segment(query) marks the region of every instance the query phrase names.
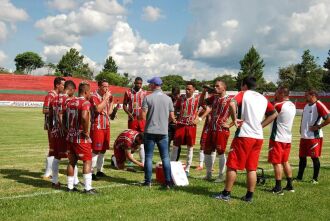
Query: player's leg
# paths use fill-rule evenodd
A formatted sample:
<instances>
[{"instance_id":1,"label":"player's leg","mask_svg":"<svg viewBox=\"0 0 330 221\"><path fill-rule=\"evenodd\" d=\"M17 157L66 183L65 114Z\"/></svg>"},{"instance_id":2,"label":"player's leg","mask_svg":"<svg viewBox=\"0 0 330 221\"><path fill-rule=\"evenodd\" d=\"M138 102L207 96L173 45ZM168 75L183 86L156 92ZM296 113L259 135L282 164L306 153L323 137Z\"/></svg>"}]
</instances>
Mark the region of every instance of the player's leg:
<instances>
[{"instance_id":1,"label":"player's leg","mask_svg":"<svg viewBox=\"0 0 330 221\"><path fill-rule=\"evenodd\" d=\"M59 166L60 158L58 157L54 157L53 163L52 166L52 187L56 189L59 189L60 188L60 184L58 180L59 172Z\"/></svg>"},{"instance_id":2,"label":"player's leg","mask_svg":"<svg viewBox=\"0 0 330 221\"><path fill-rule=\"evenodd\" d=\"M51 137L51 133L49 129L47 132L48 136L49 146L49 150L45 160L45 172L43 176L43 179L47 179L48 181L52 175L52 165L54 157L53 154L53 146Z\"/></svg>"},{"instance_id":3,"label":"player's leg","mask_svg":"<svg viewBox=\"0 0 330 221\"><path fill-rule=\"evenodd\" d=\"M193 151L196 139L197 126L186 126L185 129L185 143L187 146L187 153L186 168L185 170L188 177L190 169L190 168L192 164L193 156Z\"/></svg>"},{"instance_id":4,"label":"player's leg","mask_svg":"<svg viewBox=\"0 0 330 221\"><path fill-rule=\"evenodd\" d=\"M152 163L153 153L155 145L155 136L157 135L145 133L144 136L145 154L145 160L144 171L145 175L144 177L144 181L143 185L148 186L152 185L151 184L152 168Z\"/></svg>"},{"instance_id":5,"label":"player's leg","mask_svg":"<svg viewBox=\"0 0 330 221\"><path fill-rule=\"evenodd\" d=\"M94 171L95 167L96 169L98 157L100 151L96 150L93 150L92 153L92 160L91 169L92 177L94 181L96 181L99 179L96 177L96 173Z\"/></svg>"},{"instance_id":6,"label":"player's leg","mask_svg":"<svg viewBox=\"0 0 330 221\"><path fill-rule=\"evenodd\" d=\"M289 192L294 192L294 190L292 182L292 169L290 163L287 161L282 164L284 173L286 177L287 181L286 187L284 187L284 190L291 191Z\"/></svg>"},{"instance_id":7,"label":"player's leg","mask_svg":"<svg viewBox=\"0 0 330 221\"><path fill-rule=\"evenodd\" d=\"M172 185L171 172L170 160L168 151L167 147L168 141L168 136L166 135L157 135L157 144L162 162L163 169L166 183L166 187L168 188Z\"/></svg>"},{"instance_id":8,"label":"player's leg","mask_svg":"<svg viewBox=\"0 0 330 221\"><path fill-rule=\"evenodd\" d=\"M215 145L213 145L213 139L212 132L208 132L205 138L204 153L204 158L206 170L206 176L203 178L206 180L211 180L212 178L213 159L212 155L215 150Z\"/></svg>"},{"instance_id":9,"label":"player's leg","mask_svg":"<svg viewBox=\"0 0 330 221\"><path fill-rule=\"evenodd\" d=\"M257 175L255 170L247 170L247 191L246 195L242 198L244 201L251 202L253 197L253 194L255 190L257 179Z\"/></svg>"},{"instance_id":10,"label":"player's leg","mask_svg":"<svg viewBox=\"0 0 330 221\"><path fill-rule=\"evenodd\" d=\"M67 168L67 191L78 191L74 186L74 175L75 171L74 171L77 164L77 160L78 160L77 156L75 155L75 151L74 146L72 143L68 143L68 158L69 162Z\"/></svg>"},{"instance_id":11,"label":"player's leg","mask_svg":"<svg viewBox=\"0 0 330 221\"><path fill-rule=\"evenodd\" d=\"M225 153L219 155L219 173L218 178L214 181L217 182L223 182L225 179L226 163L226 159L227 161Z\"/></svg>"},{"instance_id":12,"label":"player's leg","mask_svg":"<svg viewBox=\"0 0 330 221\"><path fill-rule=\"evenodd\" d=\"M173 141L173 147L172 149L170 159L171 157L171 161L177 161L178 159L179 154L179 150L181 150L181 145L183 142L185 134L185 126L183 125L177 125L174 136Z\"/></svg>"},{"instance_id":13,"label":"player's leg","mask_svg":"<svg viewBox=\"0 0 330 221\"><path fill-rule=\"evenodd\" d=\"M301 181L303 178L304 172L307 164L308 146L308 140L306 139L300 139L299 152L299 165L298 174L296 178L297 181Z\"/></svg>"},{"instance_id":14,"label":"player's leg","mask_svg":"<svg viewBox=\"0 0 330 221\"><path fill-rule=\"evenodd\" d=\"M313 177L312 182L313 184L317 184L318 182L318 177L320 169L320 161L318 157L314 157L316 158L312 158L313 164Z\"/></svg>"},{"instance_id":15,"label":"player's leg","mask_svg":"<svg viewBox=\"0 0 330 221\"><path fill-rule=\"evenodd\" d=\"M105 156L106 151L110 149L110 128L108 128L100 131L102 135L102 139L103 143L102 148L98 155L97 162L97 172L96 176L99 177L104 177L106 176L104 172L103 171Z\"/></svg>"},{"instance_id":16,"label":"player's leg","mask_svg":"<svg viewBox=\"0 0 330 221\"><path fill-rule=\"evenodd\" d=\"M273 193L281 195L283 194L282 185L281 187L282 173L282 165L280 164L273 164L275 180L275 186L272 190Z\"/></svg>"},{"instance_id":17,"label":"player's leg","mask_svg":"<svg viewBox=\"0 0 330 221\"><path fill-rule=\"evenodd\" d=\"M223 182L225 178L226 162L227 161L225 153L226 148L229 136L230 136L230 132L226 130L224 130L222 131L216 132L216 146L217 152L219 156L219 174L217 180L216 178L216 182Z\"/></svg>"}]
</instances>

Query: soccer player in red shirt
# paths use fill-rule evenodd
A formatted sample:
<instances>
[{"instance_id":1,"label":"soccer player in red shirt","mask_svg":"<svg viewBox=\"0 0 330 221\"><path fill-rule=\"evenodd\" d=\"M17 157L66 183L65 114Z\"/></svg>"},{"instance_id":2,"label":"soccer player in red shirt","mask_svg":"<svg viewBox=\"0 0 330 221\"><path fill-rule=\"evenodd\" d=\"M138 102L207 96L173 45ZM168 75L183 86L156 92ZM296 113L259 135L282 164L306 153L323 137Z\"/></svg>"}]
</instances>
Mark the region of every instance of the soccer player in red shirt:
<instances>
[{"instance_id":1,"label":"soccer player in red shirt","mask_svg":"<svg viewBox=\"0 0 330 221\"><path fill-rule=\"evenodd\" d=\"M93 180L97 180L97 177L102 177L107 176L103 173L104 157L105 152L109 149L110 139L110 115L113 109L113 97L109 89L109 83L105 79L98 82L98 89L92 95L90 99L91 105L91 116L92 120L91 129L91 134L93 154L92 161L92 171L97 166L97 171L96 176L94 173L92 174Z\"/></svg>"},{"instance_id":2,"label":"soccer player in red shirt","mask_svg":"<svg viewBox=\"0 0 330 221\"><path fill-rule=\"evenodd\" d=\"M208 131L206 135L204 148L205 164L207 172L205 179L210 181L212 178L212 169L214 164L215 158L215 154L212 155L216 150L219 156L219 175L216 182L224 182L224 177L225 165L226 161L225 152L228 140L230 133L229 128L234 125L232 123L228 124L227 121L230 115L229 108L230 103L231 99L229 95L226 94L226 83L218 79L215 83L215 94L204 101L207 105L207 109L202 116L198 120L197 118L195 124L209 114L210 119Z\"/></svg>"},{"instance_id":3,"label":"soccer player in red shirt","mask_svg":"<svg viewBox=\"0 0 330 221\"><path fill-rule=\"evenodd\" d=\"M194 95L195 90L195 86L193 82L186 82L186 94L180 96L176 104L175 109L180 111L180 115L178 117L177 121L177 125L174 138L174 144L171 155L171 160L174 161L177 159L178 152L178 148L182 145L187 145L188 150L187 155L186 169L185 169L187 176L189 175L190 165L191 167L193 156L193 148L195 144L196 136L196 132L197 128L195 123L195 119L198 118L198 113L199 95Z\"/></svg>"},{"instance_id":4,"label":"soccer player in red shirt","mask_svg":"<svg viewBox=\"0 0 330 221\"><path fill-rule=\"evenodd\" d=\"M125 112L128 116L128 129L132 129L140 132L144 132L145 122L146 121L142 119L142 102L145 97L146 97L147 93L146 91L142 89L142 85L143 81L141 77L136 77L134 81L134 87L126 91L124 95L123 108ZM140 153L139 151L140 159L143 163L144 162L145 156L144 149L144 145L143 143L140 147Z\"/></svg>"},{"instance_id":5,"label":"soccer player in red shirt","mask_svg":"<svg viewBox=\"0 0 330 221\"><path fill-rule=\"evenodd\" d=\"M114 157L112 158L115 167L121 170L124 169L126 159L143 168L144 166L144 162L140 162L135 159L134 158L132 154L133 153L138 149L143 142L143 133L131 129L127 129L120 133L114 143Z\"/></svg>"},{"instance_id":6,"label":"soccer player in red shirt","mask_svg":"<svg viewBox=\"0 0 330 221\"><path fill-rule=\"evenodd\" d=\"M43 113L45 117L44 125L44 129L47 130L48 135L49 147L49 151L46 160L46 165L45 172L43 176L44 179L48 179L51 177L52 169L52 165L54 157L53 142L51 137L51 133L53 120L52 112L51 110L50 112L51 104L58 94L61 93L64 89L64 85L65 79L61 77L56 77L54 80L54 89L50 91L49 91L44 100L43 109Z\"/></svg>"},{"instance_id":7,"label":"soccer player in red shirt","mask_svg":"<svg viewBox=\"0 0 330 221\"><path fill-rule=\"evenodd\" d=\"M258 161L263 141L263 128L273 121L277 117L277 113L272 104L262 95L254 90L256 87L256 78L248 76L243 79L241 86L241 90L232 100L230 104L230 111L232 119L237 128L228 156L227 165L227 170L224 190L215 198L226 201L230 200L231 191L237 176L237 170L241 170L246 169L247 173L247 192L245 196L241 198L243 201L252 202L253 195L255 188L257 179L256 170L258 165Z\"/></svg>"},{"instance_id":8,"label":"soccer player in red shirt","mask_svg":"<svg viewBox=\"0 0 330 221\"><path fill-rule=\"evenodd\" d=\"M311 157L313 164L313 177L311 182L314 184L318 184L318 178L320 167L320 163L319 158L321 155L323 140L323 132L321 128L329 124L330 122L330 112L327 108L322 102L317 99L317 92L313 90L308 90L305 94L306 99L307 103L304 108L302 116L300 131L301 137L300 141L299 156L299 168L298 175L296 178L297 181L301 181L303 177L304 172L307 162L307 156Z\"/></svg>"},{"instance_id":9,"label":"soccer player in red shirt","mask_svg":"<svg viewBox=\"0 0 330 221\"><path fill-rule=\"evenodd\" d=\"M94 194L97 192L92 187L92 175L91 171L92 155L91 140L89 134L90 112L90 107L91 105L89 101L90 95L90 84L83 82L79 84L78 91L78 97L74 98L67 103L67 110L66 108L68 134L67 135L67 140L69 143L69 152L68 156L69 160L69 164L67 170L67 192L78 191L78 190L74 185L74 169L76 165L78 160L83 160L83 167L84 189L84 193L89 194Z\"/></svg>"}]
</instances>

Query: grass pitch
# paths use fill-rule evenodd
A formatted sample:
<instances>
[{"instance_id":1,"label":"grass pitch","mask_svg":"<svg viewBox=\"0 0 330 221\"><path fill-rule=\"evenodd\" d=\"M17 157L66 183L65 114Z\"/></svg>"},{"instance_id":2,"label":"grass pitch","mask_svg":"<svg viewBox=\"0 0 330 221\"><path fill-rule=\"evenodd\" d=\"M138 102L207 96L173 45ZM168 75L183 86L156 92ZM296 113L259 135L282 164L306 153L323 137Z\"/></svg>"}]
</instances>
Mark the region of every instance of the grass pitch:
<instances>
[{"instance_id":1,"label":"grass pitch","mask_svg":"<svg viewBox=\"0 0 330 221\"><path fill-rule=\"evenodd\" d=\"M265 128L265 141L260 160L259 166L265 168L267 179L265 185L257 187L253 204L247 204L238 199L246 193L244 172L240 173L232 193L233 199L228 203L215 200L211 196L222 190L225 185L201 180L206 171L195 171L194 168L198 165L199 145L195 147L193 168L191 169L188 187L177 187L168 191L162 189L155 181L150 189L141 187L135 184L143 180L143 171L135 173L110 169L110 157L113 151L107 152L104 172L110 176L92 184L100 193L92 197L78 193L67 193L63 190L56 191L50 188L50 182L40 179L43 173L45 156L47 152L47 142L46 133L43 129L43 117L39 108L14 108L0 107L0 220L143 220L259 220L329 220L330 214L330 140L330 126L324 129L324 145L321 161L320 182L317 186L309 183L312 176L311 160L309 159L303 182L299 183L294 183L296 192L278 196L269 192L274 184L272 166L267 163L267 152L269 128ZM294 177L297 173L299 132L300 117L296 117L293 130L294 135L290 161L294 169ZM123 112L119 110L119 118L111 122L111 142L127 126L127 118ZM66 183L66 169L67 161L63 159L60 166L60 182ZM159 155L156 150L154 159L155 163L159 161ZM185 147L180 158L185 161ZM202 124L199 124L198 135L200 135ZM216 164L214 178L217 173L218 164ZM82 182L81 164L79 174Z\"/></svg>"}]
</instances>

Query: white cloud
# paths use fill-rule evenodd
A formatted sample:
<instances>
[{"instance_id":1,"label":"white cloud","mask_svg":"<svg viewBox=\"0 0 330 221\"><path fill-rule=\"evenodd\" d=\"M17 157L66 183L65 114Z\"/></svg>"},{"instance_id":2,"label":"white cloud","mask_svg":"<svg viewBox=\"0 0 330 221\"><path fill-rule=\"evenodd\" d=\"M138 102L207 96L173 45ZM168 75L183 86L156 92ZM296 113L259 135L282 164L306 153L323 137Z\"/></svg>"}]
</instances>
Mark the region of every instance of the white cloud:
<instances>
[{"instance_id":1,"label":"white cloud","mask_svg":"<svg viewBox=\"0 0 330 221\"><path fill-rule=\"evenodd\" d=\"M133 3L133 0L123 0L123 5L125 6Z\"/></svg>"},{"instance_id":2,"label":"white cloud","mask_svg":"<svg viewBox=\"0 0 330 221\"><path fill-rule=\"evenodd\" d=\"M7 56L4 52L0 50L0 64L1 66L5 65L7 57Z\"/></svg>"},{"instance_id":3,"label":"white cloud","mask_svg":"<svg viewBox=\"0 0 330 221\"><path fill-rule=\"evenodd\" d=\"M47 63L58 63L58 62L64 54L72 48L74 48L78 50L79 51L83 50L82 49L81 45L77 44L74 44L70 46L60 45L49 45L44 47L42 55L44 59Z\"/></svg>"},{"instance_id":4,"label":"white cloud","mask_svg":"<svg viewBox=\"0 0 330 221\"><path fill-rule=\"evenodd\" d=\"M66 11L71 10L77 7L78 5L78 3L74 0L51 0L53 1L48 1L49 8L50 7L60 11Z\"/></svg>"},{"instance_id":5,"label":"white cloud","mask_svg":"<svg viewBox=\"0 0 330 221\"><path fill-rule=\"evenodd\" d=\"M234 29L238 27L239 26L239 22L237 20L233 19L229 20L228 20L222 23L222 26L229 28L233 28Z\"/></svg>"},{"instance_id":6,"label":"white cloud","mask_svg":"<svg viewBox=\"0 0 330 221\"><path fill-rule=\"evenodd\" d=\"M163 17L165 17L162 14L160 9L156 7L148 6L146 7L144 7L143 10L142 19L150 22L154 22L158 20Z\"/></svg>"}]
</instances>

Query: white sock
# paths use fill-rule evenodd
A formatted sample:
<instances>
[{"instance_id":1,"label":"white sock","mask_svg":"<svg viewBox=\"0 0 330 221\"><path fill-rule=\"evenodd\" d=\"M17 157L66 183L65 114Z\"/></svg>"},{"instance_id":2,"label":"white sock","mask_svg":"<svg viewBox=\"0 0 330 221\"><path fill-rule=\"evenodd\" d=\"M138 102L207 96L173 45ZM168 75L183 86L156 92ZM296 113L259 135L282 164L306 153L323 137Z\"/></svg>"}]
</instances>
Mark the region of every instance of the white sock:
<instances>
[{"instance_id":1,"label":"white sock","mask_svg":"<svg viewBox=\"0 0 330 221\"><path fill-rule=\"evenodd\" d=\"M223 176L225 172L226 166L226 155L224 154L220 155L219 156L219 176Z\"/></svg>"},{"instance_id":2,"label":"white sock","mask_svg":"<svg viewBox=\"0 0 330 221\"><path fill-rule=\"evenodd\" d=\"M59 160L55 158L53 159L52 168L52 183L56 184L58 183L59 167Z\"/></svg>"},{"instance_id":3,"label":"white sock","mask_svg":"<svg viewBox=\"0 0 330 221\"><path fill-rule=\"evenodd\" d=\"M142 144L141 143L140 148L139 154L141 162L144 164L145 160L145 155L144 144Z\"/></svg>"},{"instance_id":4,"label":"white sock","mask_svg":"<svg viewBox=\"0 0 330 221\"><path fill-rule=\"evenodd\" d=\"M98 173L99 171L101 172L103 171L104 159L104 155L103 153L99 153L97 159L97 169Z\"/></svg>"},{"instance_id":5,"label":"white sock","mask_svg":"<svg viewBox=\"0 0 330 221\"><path fill-rule=\"evenodd\" d=\"M72 176L67 176L67 185L68 189L73 189L74 187L74 177Z\"/></svg>"},{"instance_id":6,"label":"white sock","mask_svg":"<svg viewBox=\"0 0 330 221\"><path fill-rule=\"evenodd\" d=\"M216 152L215 151L211 153L212 159L212 169L215 163L216 157Z\"/></svg>"},{"instance_id":7,"label":"white sock","mask_svg":"<svg viewBox=\"0 0 330 221\"><path fill-rule=\"evenodd\" d=\"M117 163L116 158L113 154L112 159L113 162L115 167L118 168L118 164Z\"/></svg>"},{"instance_id":8,"label":"white sock","mask_svg":"<svg viewBox=\"0 0 330 221\"><path fill-rule=\"evenodd\" d=\"M75 166L74 169L74 185L80 184L79 183L78 172L78 168L76 164Z\"/></svg>"},{"instance_id":9,"label":"white sock","mask_svg":"<svg viewBox=\"0 0 330 221\"><path fill-rule=\"evenodd\" d=\"M205 154L205 164L207 175L211 175L212 173L212 156L209 154Z\"/></svg>"},{"instance_id":10,"label":"white sock","mask_svg":"<svg viewBox=\"0 0 330 221\"><path fill-rule=\"evenodd\" d=\"M54 156L48 156L46 159L46 165L45 172L44 176L47 177L51 176L52 174L52 167Z\"/></svg>"},{"instance_id":11,"label":"white sock","mask_svg":"<svg viewBox=\"0 0 330 221\"><path fill-rule=\"evenodd\" d=\"M85 186L85 190L88 191L91 189L92 189L92 174L90 173L88 174L83 174L84 182Z\"/></svg>"},{"instance_id":12,"label":"white sock","mask_svg":"<svg viewBox=\"0 0 330 221\"><path fill-rule=\"evenodd\" d=\"M199 157L199 166L202 167L203 167L204 163L204 151L202 150L200 150Z\"/></svg>"},{"instance_id":13,"label":"white sock","mask_svg":"<svg viewBox=\"0 0 330 221\"><path fill-rule=\"evenodd\" d=\"M191 164L192 164L193 154L193 147L188 148L190 147L188 147L187 156L186 166L186 170L185 171L189 172Z\"/></svg>"},{"instance_id":14,"label":"white sock","mask_svg":"<svg viewBox=\"0 0 330 221\"><path fill-rule=\"evenodd\" d=\"M178 154L178 150L179 148L175 146L173 146L171 153L171 161L176 161Z\"/></svg>"},{"instance_id":15,"label":"white sock","mask_svg":"<svg viewBox=\"0 0 330 221\"><path fill-rule=\"evenodd\" d=\"M96 168L98 158L98 154L92 153L92 165L91 170L93 174L94 171L95 166Z\"/></svg>"}]
</instances>

